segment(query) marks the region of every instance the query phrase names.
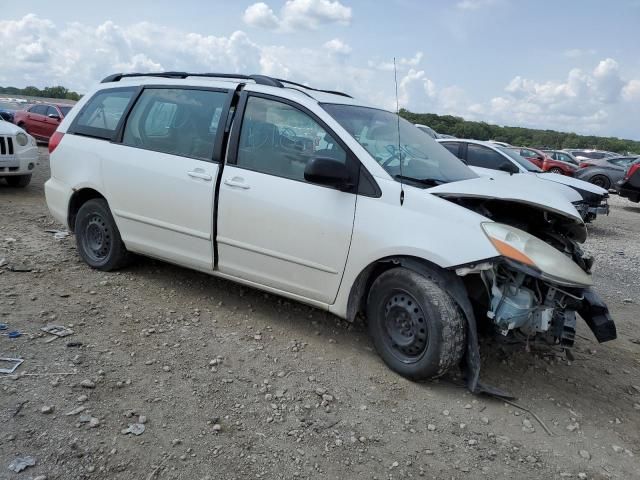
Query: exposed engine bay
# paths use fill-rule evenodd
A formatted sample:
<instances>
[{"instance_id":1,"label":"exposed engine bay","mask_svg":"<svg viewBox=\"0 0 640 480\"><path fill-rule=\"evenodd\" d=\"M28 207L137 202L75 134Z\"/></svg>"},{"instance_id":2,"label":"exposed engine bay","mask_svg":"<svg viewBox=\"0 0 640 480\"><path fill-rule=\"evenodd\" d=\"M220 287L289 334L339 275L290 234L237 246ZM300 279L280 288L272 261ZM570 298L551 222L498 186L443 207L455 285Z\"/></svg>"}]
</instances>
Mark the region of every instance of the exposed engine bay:
<instances>
[{"instance_id":1,"label":"exposed engine bay","mask_svg":"<svg viewBox=\"0 0 640 480\"><path fill-rule=\"evenodd\" d=\"M573 346L576 330L576 311L587 322L600 342L616 338L615 326L604 304L590 288L566 285L549 280L536 269L507 258L498 257L473 266L458 268L455 272L463 278L474 307L479 326L488 322L494 331L501 335L525 341L534 339L565 347ZM453 198L447 195L447 199L476 212L496 222L513 226L542 240L567 256L585 272L590 275L594 257L584 252L580 244L586 239L586 230L582 223L563 214L523 203L505 200L480 198Z\"/></svg>"}]
</instances>

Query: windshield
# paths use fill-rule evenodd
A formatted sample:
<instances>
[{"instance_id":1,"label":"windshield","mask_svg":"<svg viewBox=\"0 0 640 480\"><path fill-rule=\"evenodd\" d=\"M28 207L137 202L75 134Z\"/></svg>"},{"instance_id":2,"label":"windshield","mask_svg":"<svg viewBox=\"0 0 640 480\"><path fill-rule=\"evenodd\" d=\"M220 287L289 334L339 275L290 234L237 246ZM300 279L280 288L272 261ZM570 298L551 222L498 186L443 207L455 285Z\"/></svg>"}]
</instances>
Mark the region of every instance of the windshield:
<instances>
[{"instance_id":1,"label":"windshield","mask_svg":"<svg viewBox=\"0 0 640 480\"><path fill-rule=\"evenodd\" d=\"M474 178L478 178L476 174L461 161L429 136L407 121L400 118L399 122L396 114L381 110L367 107L333 104L323 104L323 108L344 127L393 178L420 186L430 186ZM400 142L398 138L398 129L400 133Z\"/></svg>"},{"instance_id":2,"label":"windshield","mask_svg":"<svg viewBox=\"0 0 640 480\"><path fill-rule=\"evenodd\" d=\"M59 108L63 115L63 116L67 116L72 107L68 106L60 106L57 108Z\"/></svg>"},{"instance_id":3,"label":"windshield","mask_svg":"<svg viewBox=\"0 0 640 480\"><path fill-rule=\"evenodd\" d=\"M517 162L520 166L524 167L527 171L532 172L543 172L543 170L538 167L533 163L526 158L522 156L518 153L510 148L500 146L496 146L500 151L504 153Z\"/></svg>"}]
</instances>

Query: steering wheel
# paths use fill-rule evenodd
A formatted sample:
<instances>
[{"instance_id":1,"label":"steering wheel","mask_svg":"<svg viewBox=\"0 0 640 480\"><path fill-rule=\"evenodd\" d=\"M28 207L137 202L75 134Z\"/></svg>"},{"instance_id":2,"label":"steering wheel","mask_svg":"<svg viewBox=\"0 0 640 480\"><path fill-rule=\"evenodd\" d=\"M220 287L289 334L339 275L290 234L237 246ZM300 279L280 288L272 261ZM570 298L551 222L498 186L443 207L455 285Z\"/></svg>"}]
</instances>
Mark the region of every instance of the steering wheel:
<instances>
[{"instance_id":1,"label":"steering wheel","mask_svg":"<svg viewBox=\"0 0 640 480\"><path fill-rule=\"evenodd\" d=\"M398 159L401 161L400 157L398 153L393 153L390 157L385 160L382 164L383 167L387 167L393 160Z\"/></svg>"}]
</instances>

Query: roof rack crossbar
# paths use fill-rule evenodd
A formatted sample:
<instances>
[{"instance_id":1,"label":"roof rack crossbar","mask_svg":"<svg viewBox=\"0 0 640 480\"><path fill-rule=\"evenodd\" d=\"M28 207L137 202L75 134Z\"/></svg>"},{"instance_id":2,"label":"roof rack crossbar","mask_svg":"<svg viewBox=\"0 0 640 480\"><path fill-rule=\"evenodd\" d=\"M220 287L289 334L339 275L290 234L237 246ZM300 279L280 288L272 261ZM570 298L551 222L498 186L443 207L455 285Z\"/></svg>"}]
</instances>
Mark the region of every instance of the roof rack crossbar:
<instances>
[{"instance_id":1,"label":"roof rack crossbar","mask_svg":"<svg viewBox=\"0 0 640 480\"><path fill-rule=\"evenodd\" d=\"M101 83L119 82L122 78L141 77L147 77L170 78L184 79L189 77L225 78L229 79L252 80L257 84L271 86L281 88L285 88L285 84L292 85L309 90L337 95L349 98L354 98L349 95L340 91L318 89L288 80L274 78L264 75L250 75L223 73L195 73L171 71L167 72L137 73L115 73L104 78Z\"/></svg>"}]
</instances>

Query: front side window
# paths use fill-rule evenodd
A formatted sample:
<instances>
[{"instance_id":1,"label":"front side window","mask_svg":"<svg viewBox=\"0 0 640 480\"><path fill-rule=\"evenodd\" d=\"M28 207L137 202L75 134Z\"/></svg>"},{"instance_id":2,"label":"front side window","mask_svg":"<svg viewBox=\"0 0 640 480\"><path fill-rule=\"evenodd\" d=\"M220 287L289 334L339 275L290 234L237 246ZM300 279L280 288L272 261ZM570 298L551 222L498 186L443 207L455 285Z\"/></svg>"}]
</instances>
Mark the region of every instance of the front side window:
<instances>
[{"instance_id":1,"label":"front side window","mask_svg":"<svg viewBox=\"0 0 640 480\"><path fill-rule=\"evenodd\" d=\"M149 88L142 93L128 118L124 131L123 144L169 154L205 160L212 160L219 120L228 96L228 92L193 89Z\"/></svg>"},{"instance_id":2,"label":"front side window","mask_svg":"<svg viewBox=\"0 0 640 480\"><path fill-rule=\"evenodd\" d=\"M243 168L290 179L304 181L304 171L308 162L314 158L330 158L346 163L347 155L345 151L324 128L306 113L290 105L261 97L250 96L247 101L241 129L236 165Z\"/></svg>"},{"instance_id":3,"label":"front side window","mask_svg":"<svg viewBox=\"0 0 640 480\"><path fill-rule=\"evenodd\" d=\"M510 158L526 170L530 172L542 172L543 170L538 167L532 162L515 151L513 149L505 147L497 147L501 152Z\"/></svg>"},{"instance_id":4,"label":"front side window","mask_svg":"<svg viewBox=\"0 0 640 480\"><path fill-rule=\"evenodd\" d=\"M399 181L412 182L415 186L424 187L473 178L478 178L476 174L445 148L412 124L393 113L375 108L338 104L322 104L323 108L380 164L390 176Z\"/></svg>"},{"instance_id":5,"label":"front side window","mask_svg":"<svg viewBox=\"0 0 640 480\"><path fill-rule=\"evenodd\" d=\"M473 166L496 170L500 168L504 163L509 162L501 154L485 146L473 144L469 144L467 148L467 158L468 164Z\"/></svg>"},{"instance_id":6,"label":"front side window","mask_svg":"<svg viewBox=\"0 0 640 480\"><path fill-rule=\"evenodd\" d=\"M132 87L103 90L96 93L84 106L75 119L71 127L71 132L106 139L113 140L115 136L119 123L131 100L136 90L133 86Z\"/></svg>"},{"instance_id":7,"label":"front side window","mask_svg":"<svg viewBox=\"0 0 640 480\"><path fill-rule=\"evenodd\" d=\"M460 146L461 144L458 142L442 142L441 145L442 145L450 152L458 158L463 158L461 157Z\"/></svg>"}]
</instances>

